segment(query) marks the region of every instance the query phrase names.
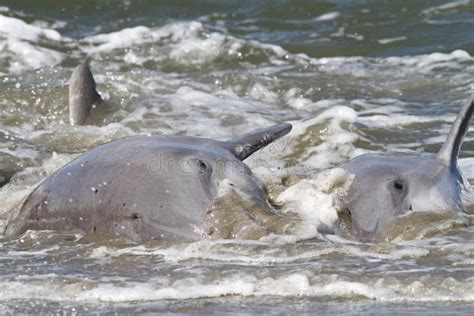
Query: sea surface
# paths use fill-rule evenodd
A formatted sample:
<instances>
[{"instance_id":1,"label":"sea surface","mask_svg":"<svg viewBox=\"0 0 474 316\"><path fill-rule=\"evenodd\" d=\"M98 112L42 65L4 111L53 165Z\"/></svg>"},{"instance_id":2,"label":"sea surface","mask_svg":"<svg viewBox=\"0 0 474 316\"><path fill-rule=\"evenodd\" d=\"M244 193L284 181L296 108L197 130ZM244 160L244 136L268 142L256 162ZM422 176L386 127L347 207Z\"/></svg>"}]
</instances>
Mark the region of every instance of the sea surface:
<instances>
[{"instance_id":1,"label":"sea surface","mask_svg":"<svg viewBox=\"0 0 474 316\"><path fill-rule=\"evenodd\" d=\"M459 215L413 214L377 243L367 243L318 231L317 227L335 225L339 200L347 187L347 176L336 166L346 160L367 152L437 153L460 107L474 91L474 1L399 1L302 1L45 1L1 0L0 13L0 231L9 216L41 180L84 151L111 140L128 135L180 134L224 140L283 121L294 124L292 133L248 159L247 164L269 189L271 199L281 212L298 213L309 224L296 235L268 236L259 240L213 240L135 244L121 240L85 237L81 233L29 232L16 241L0 240L0 313L132 313L143 312L221 314L414 314L472 314L474 307L474 207ZM87 126L72 127L68 123L68 81L74 67L88 59L105 102L95 108ZM474 125L466 137L458 163L465 177L474 185Z\"/></svg>"}]
</instances>

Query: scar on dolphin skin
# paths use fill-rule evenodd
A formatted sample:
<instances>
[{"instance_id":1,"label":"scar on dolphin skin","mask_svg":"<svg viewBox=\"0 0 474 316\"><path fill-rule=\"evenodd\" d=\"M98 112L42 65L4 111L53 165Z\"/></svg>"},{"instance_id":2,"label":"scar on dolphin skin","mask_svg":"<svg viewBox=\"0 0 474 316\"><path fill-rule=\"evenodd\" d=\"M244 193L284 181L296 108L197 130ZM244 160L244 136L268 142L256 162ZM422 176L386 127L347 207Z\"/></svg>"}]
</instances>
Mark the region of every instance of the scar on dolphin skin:
<instances>
[{"instance_id":1,"label":"scar on dolphin skin","mask_svg":"<svg viewBox=\"0 0 474 316\"><path fill-rule=\"evenodd\" d=\"M350 223L353 235L362 240L376 240L392 224L400 217L411 212L431 211L440 213L453 212L461 212L465 210L463 196L469 192L469 185L458 167L457 160L464 137L469 128L474 108L474 99L472 96L461 109L452 126L446 140L437 155L429 154L404 154L400 153L380 154L367 154L356 157L340 165L344 169L356 176L344 200L344 207L341 215L346 227Z\"/></svg>"}]
</instances>

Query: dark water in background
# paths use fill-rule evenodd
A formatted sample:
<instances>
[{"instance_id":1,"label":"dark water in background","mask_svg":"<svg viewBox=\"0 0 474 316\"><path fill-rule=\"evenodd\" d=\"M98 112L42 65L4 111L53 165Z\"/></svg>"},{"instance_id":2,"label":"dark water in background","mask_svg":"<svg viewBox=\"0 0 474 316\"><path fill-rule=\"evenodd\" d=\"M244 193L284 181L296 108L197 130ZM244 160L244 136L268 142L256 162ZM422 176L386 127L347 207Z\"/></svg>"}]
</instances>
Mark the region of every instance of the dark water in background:
<instances>
[{"instance_id":1,"label":"dark water in background","mask_svg":"<svg viewBox=\"0 0 474 316\"><path fill-rule=\"evenodd\" d=\"M174 1L87 1L71 1L59 4L55 1L23 1L1 1L4 6L22 13L25 21L29 22L39 19L47 21L61 20L69 23L59 31L64 37L81 38L101 33L109 33L129 27L140 25L151 27L159 27L174 21L193 20L200 20L211 30L224 31L241 38L278 45L295 54L304 53L311 57L352 56L366 56L377 57L428 54L434 52L451 52L459 48L471 53L474 49L473 20L474 4L469 1L371 1ZM378 42L384 39L402 38L407 38L386 44Z\"/></svg>"},{"instance_id":2,"label":"dark water in background","mask_svg":"<svg viewBox=\"0 0 474 316\"><path fill-rule=\"evenodd\" d=\"M474 1L198 1L1 1L0 12L0 176L15 180L0 189L0 214L3 221L40 180L84 150L125 135L173 133L227 139L245 131L283 121L291 121L295 127L291 135L274 147L250 159L248 164L269 187L288 193L280 201L312 220L325 222L334 216L333 194L322 189L338 179L332 169L340 162L368 151L437 152L459 107L474 90ZM343 313L385 314L417 312L429 314L472 313L474 298L474 254L472 214L430 220L416 219L413 224L392 233L385 243L363 244L328 235L297 244L292 238L250 242L238 241L213 241L136 245L106 240L81 240L75 235L33 233L18 241L0 244L0 307L3 312L129 312L146 311L182 313ZM89 56L99 89L109 106L95 111L90 126L73 128L67 125L67 82L74 66ZM466 137L460 161L462 171L472 184L474 177L474 139L472 131ZM304 178L284 189L280 184L284 177L295 174ZM294 164L298 169L282 168ZM328 177L318 176L322 170Z\"/></svg>"}]
</instances>

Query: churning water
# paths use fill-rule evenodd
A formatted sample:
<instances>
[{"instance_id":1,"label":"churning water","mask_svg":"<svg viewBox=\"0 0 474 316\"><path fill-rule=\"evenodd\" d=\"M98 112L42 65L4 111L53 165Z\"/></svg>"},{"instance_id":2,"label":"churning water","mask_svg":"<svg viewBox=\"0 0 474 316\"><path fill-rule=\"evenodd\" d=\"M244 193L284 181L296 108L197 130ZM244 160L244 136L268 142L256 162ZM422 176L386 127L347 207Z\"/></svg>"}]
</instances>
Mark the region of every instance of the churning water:
<instances>
[{"instance_id":1,"label":"churning water","mask_svg":"<svg viewBox=\"0 0 474 316\"><path fill-rule=\"evenodd\" d=\"M265 237L255 241L228 240L134 244L118 240L85 237L78 233L29 232L19 240L0 242L0 312L131 312L285 313L472 313L474 305L474 214L439 216L427 213L407 217L379 243L364 243L316 231L319 226L335 225L339 197L347 186L347 175L335 167L341 162L366 152L436 152L440 147L460 106L474 90L474 2L469 0L449 1L176 1L5 1L0 2L0 175L1 225L29 192L50 173L89 148L126 135L167 133L225 139L279 122L291 122L295 129L286 137L247 160L251 169L269 188L271 200L284 212L297 213L308 222L297 235ZM87 57L91 59L91 66L106 104L94 110L90 126L72 127L67 124L67 85L72 69ZM467 134L459 163L464 175L474 184L474 133Z\"/></svg>"}]
</instances>

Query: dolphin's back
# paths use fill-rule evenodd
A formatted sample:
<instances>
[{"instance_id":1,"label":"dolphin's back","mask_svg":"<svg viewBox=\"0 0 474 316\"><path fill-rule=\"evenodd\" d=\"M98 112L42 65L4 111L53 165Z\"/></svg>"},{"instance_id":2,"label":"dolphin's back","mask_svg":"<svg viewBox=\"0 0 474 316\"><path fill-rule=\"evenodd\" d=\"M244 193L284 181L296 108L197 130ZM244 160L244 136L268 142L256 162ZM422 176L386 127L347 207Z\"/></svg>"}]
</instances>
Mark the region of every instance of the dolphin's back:
<instances>
[{"instance_id":1,"label":"dolphin's back","mask_svg":"<svg viewBox=\"0 0 474 316\"><path fill-rule=\"evenodd\" d=\"M171 146L168 140L162 146L159 141L160 137L137 136L121 139L98 147L71 162L44 180L30 195L23 204L17 216L7 225L5 236L17 236L29 229L44 230L62 230L79 229L89 233L121 236L131 240L140 241L155 239L178 240L192 240L201 238L195 228L203 225L204 211L210 200L209 194L203 187L202 180L192 173L187 174L176 169L182 159L186 159L188 153L194 151Z\"/></svg>"}]
</instances>

